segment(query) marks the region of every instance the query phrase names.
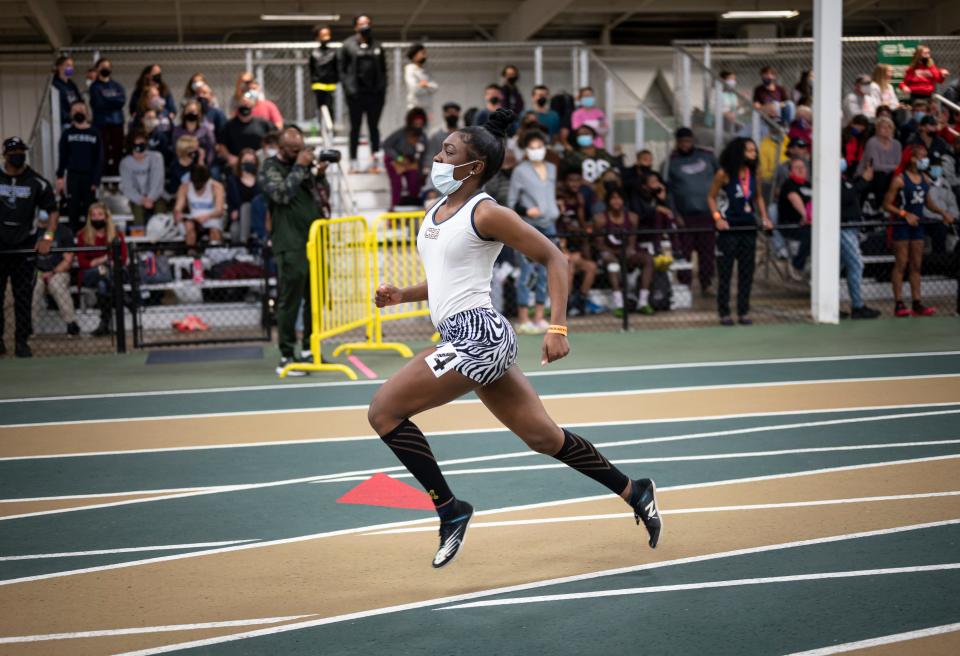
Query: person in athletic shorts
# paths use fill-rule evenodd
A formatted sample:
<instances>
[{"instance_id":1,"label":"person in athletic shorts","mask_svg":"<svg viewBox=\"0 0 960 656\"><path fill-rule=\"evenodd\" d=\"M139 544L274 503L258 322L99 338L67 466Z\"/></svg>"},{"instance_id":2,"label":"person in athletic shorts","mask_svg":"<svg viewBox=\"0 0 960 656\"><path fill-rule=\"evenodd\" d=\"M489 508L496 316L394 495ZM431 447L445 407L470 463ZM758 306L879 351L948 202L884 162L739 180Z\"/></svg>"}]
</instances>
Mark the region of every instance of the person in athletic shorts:
<instances>
[{"instance_id":1,"label":"person in athletic shorts","mask_svg":"<svg viewBox=\"0 0 960 656\"><path fill-rule=\"evenodd\" d=\"M504 156L506 131L516 118L512 111L498 108L483 127L468 127L451 132L434 158L431 173L432 184L443 195L425 216L416 243L424 265L426 281L413 287L399 288L381 282L374 298L378 307L426 300L442 341L417 355L376 391L367 415L373 429L428 492L440 517L440 542L432 567L440 568L452 561L461 548L474 507L453 495L421 430L409 418L450 402L472 391L503 424L519 436L531 449L551 456L589 476L623 498L633 509L637 523L643 522L649 534L649 547L656 547L663 528L652 479L632 480L610 463L589 441L553 423L532 386L516 364L517 340L509 321L493 309L490 294L493 264L505 244L546 267L553 322L543 339L542 365L560 359L569 353L565 316L568 290L568 264L565 256L550 240L482 190L484 184L500 169Z\"/></svg>"},{"instance_id":2,"label":"person in athletic shorts","mask_svg":"<svg viewBox=\"0 0 960 656\"><path fill-rule=\"evenodd\" d=\"M924 228L921 223L924 208L942 216L945 224L951 225L955 218L937 205L929 193L930 185L925 172L930 166L926 146L920 142L904 149L901 165L895 173L884 201L884 209L895 217L892 228L895 262L891 277L895 302L894 312L897 317L916 316L928 316L934 314L935 309L923 305L921 301L921 273L924 245ZM912 298L912 306L909 310L902 301L903 278L909 262L909 276Z\"/></svg>"}]
</instances>

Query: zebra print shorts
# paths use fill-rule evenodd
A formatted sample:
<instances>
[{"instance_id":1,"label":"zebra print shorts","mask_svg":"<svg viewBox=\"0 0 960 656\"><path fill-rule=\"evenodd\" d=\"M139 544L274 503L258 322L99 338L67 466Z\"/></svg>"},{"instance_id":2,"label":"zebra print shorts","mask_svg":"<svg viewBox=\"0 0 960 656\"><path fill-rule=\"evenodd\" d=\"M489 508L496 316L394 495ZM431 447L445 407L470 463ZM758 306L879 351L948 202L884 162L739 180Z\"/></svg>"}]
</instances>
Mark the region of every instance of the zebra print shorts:
<instances>
[{"instance_id":1,"label":"zebra print shorts","mask_svg":"<svg viewBox=\"0 0 960 656\"><path fill-rule=\"evenodd\" d=\"M488 308L478 308L464 311L447 318L438 327L442 339L437 345L438 349L450 343L460 357L453 369L482 386L492 383L504 375L510 367L516 363L518 348L515 332L510 322L495 310Z\"/></svg>"}]
</instances>

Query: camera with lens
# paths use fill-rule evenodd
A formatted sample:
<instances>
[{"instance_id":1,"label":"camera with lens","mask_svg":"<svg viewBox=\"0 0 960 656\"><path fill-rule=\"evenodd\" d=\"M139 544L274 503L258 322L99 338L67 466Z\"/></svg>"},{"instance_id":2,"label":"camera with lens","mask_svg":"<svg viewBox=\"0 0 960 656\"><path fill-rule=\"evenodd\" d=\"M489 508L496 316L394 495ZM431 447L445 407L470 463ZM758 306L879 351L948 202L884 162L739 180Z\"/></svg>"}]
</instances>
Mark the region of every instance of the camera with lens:
<instances>
[{"instance_id":1,"label":"camera with lens","mask_svg":"<svg viewBox=\"0 0 960 656\"><path fill-rule=\"evenodd\" d=\"M343 154L338 150L332 149L318 149L315 156L318 161L329 163L339 163Z\"/></svg>"}]
</instances>

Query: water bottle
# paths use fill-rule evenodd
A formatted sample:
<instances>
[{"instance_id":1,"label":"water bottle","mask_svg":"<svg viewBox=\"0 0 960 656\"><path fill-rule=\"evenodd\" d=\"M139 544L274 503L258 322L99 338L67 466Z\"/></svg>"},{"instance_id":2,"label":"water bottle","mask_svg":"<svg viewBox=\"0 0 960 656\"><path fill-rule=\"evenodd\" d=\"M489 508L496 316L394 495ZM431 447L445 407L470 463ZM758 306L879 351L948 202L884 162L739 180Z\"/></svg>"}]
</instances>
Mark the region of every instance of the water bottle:
<instances>
[{"instance_id":1,"label":"water bottle","mask_svg":"<svg viewBox=\"0 0 960 656\"><path fill-rule=\"evenodd\" d=\"M198 285L202 284L204 280L204 275L203 266L202 262L200 258L195 258L193 262L192 272L193 282Z\"/></svg>"}]
</instances>

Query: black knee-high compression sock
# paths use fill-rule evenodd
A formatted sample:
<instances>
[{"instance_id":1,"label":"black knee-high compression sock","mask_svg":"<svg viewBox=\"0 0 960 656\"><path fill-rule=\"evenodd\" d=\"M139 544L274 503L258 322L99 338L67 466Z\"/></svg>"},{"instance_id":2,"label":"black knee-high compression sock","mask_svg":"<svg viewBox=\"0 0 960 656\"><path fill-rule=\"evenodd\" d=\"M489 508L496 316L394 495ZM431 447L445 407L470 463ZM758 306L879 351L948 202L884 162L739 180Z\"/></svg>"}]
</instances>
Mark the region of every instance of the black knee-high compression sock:
<instances>
[{"instance_id":1,"label":"black knee-high compression sock","mask_svg":"<svg viewBox=\"0 0 960 656\"><path fill-rule=\"evenodd\" d=\"M563 428L564 442L562 447L553 457L602 484L619 496L631 481L630 479L604 457L591 442Z\"/></svg>"},{"instance_id":2,"label":"black knee-high compression sock","mask_svg":"<svg viewBox=\"0 0 960 656\"><path fill-rule=\"evenodd\" d=\"M441 518L456 507L457 503L441 472L434 455L421 430L406 418L389 433L380 437L429 494Z\"/></svg>"}]
</instances>

